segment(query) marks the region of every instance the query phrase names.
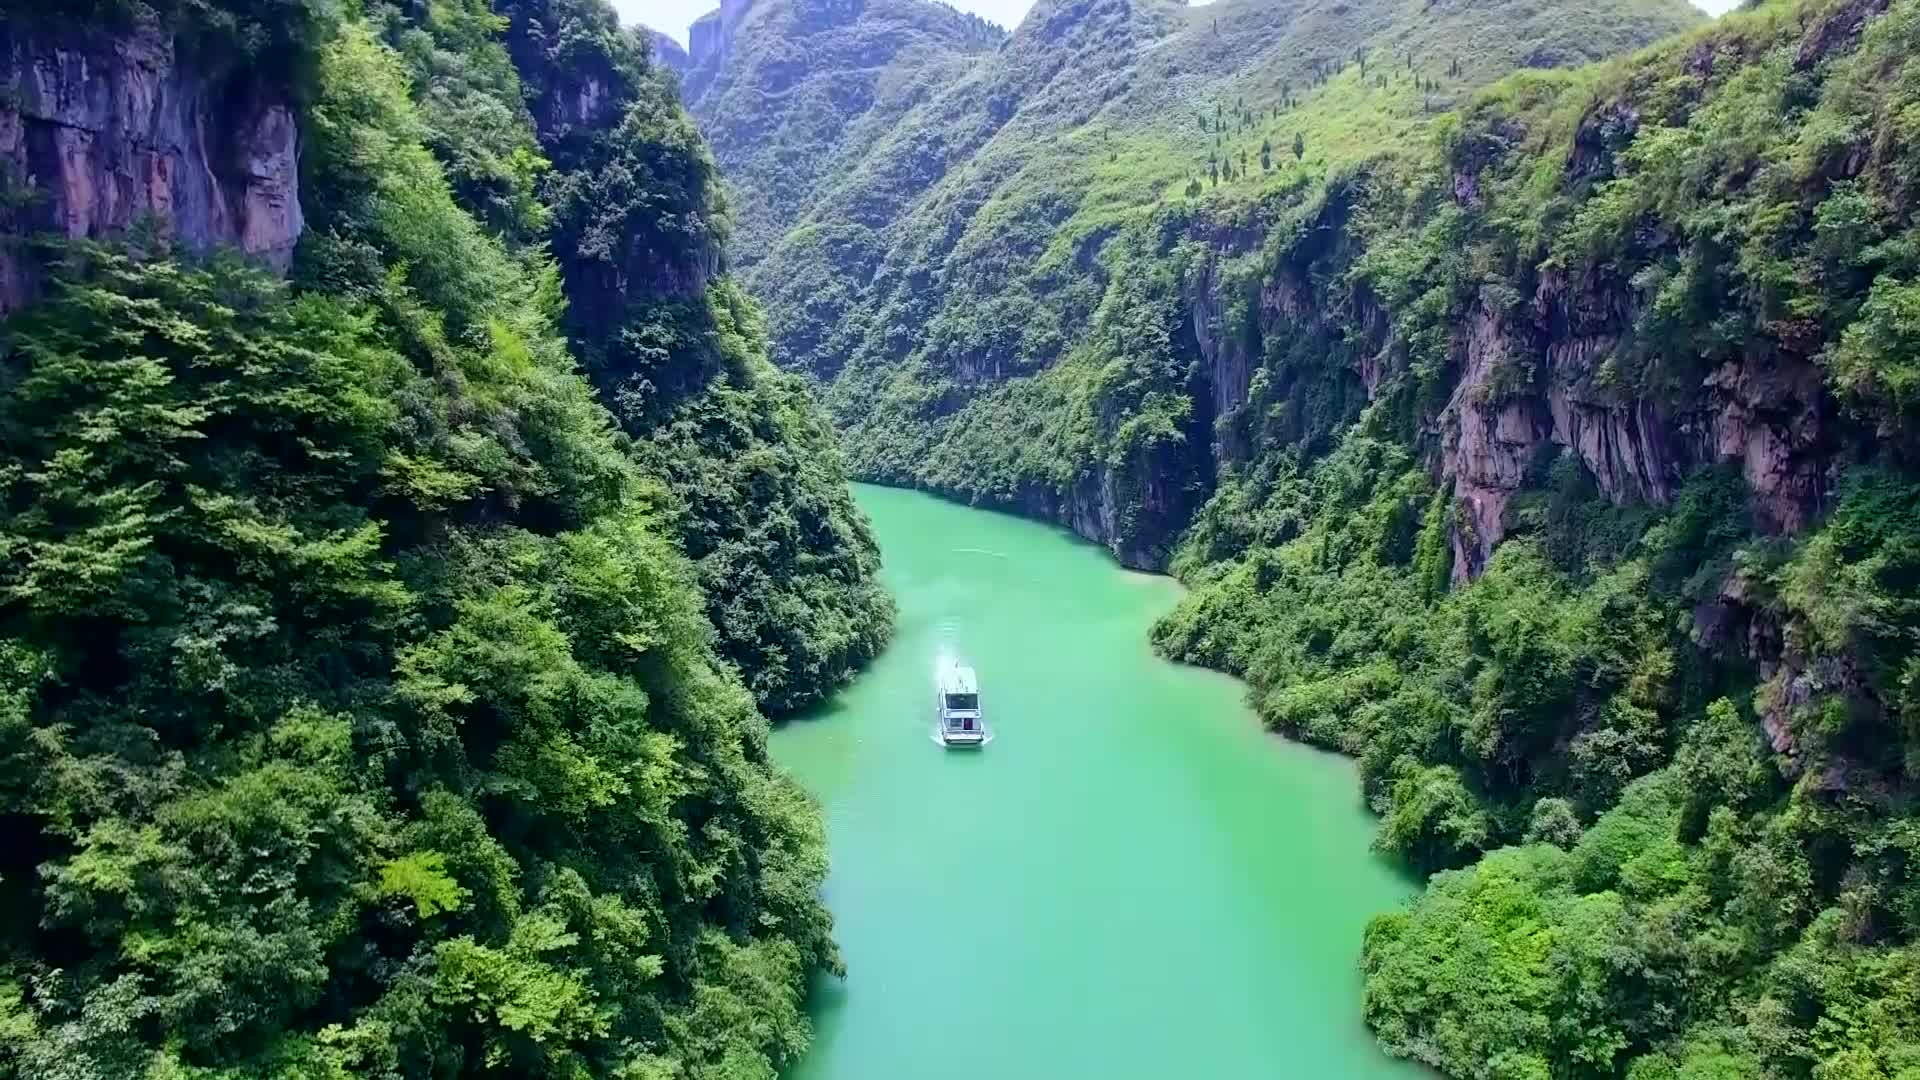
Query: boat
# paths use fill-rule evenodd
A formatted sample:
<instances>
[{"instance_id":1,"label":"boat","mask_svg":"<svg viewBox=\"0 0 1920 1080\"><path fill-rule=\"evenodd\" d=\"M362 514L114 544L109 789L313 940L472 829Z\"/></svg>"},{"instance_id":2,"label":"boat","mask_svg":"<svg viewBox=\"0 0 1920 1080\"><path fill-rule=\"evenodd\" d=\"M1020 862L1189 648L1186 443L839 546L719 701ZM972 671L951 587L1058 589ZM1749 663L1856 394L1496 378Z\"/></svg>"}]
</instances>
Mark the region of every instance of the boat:
<instances>
[{"instance_id":1,"label":"boat","mask_svg":"<svg viewBox=\"0 0 1920 1080\"><path fill-rule=\"evenodd\" d=\"M936 707L936 735L946 747L979 747L989 740L989 732L981 710L977 676L972 667L951 664L942 671L938 681Z\"/></svg>"}]
</instances>

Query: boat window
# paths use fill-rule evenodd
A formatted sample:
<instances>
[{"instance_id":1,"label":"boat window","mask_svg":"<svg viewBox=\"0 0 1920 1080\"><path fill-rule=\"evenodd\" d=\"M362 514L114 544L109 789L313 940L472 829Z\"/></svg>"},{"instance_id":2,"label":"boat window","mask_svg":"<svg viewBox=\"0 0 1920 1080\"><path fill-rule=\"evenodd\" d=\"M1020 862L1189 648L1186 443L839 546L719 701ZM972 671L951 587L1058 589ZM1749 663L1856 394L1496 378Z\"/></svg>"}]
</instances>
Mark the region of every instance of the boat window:
<instances>
[{"instance_id":1,"label":"boat window","mask_svg":"<svg viewBox=\"0 0 1920 1080\"><path fill-rule=\"evenodd\" d=\"M974 710L978 708L978 695L971 693L949 693L945 696L948 709L969 710Z\"/></svg>"}]
</instances>

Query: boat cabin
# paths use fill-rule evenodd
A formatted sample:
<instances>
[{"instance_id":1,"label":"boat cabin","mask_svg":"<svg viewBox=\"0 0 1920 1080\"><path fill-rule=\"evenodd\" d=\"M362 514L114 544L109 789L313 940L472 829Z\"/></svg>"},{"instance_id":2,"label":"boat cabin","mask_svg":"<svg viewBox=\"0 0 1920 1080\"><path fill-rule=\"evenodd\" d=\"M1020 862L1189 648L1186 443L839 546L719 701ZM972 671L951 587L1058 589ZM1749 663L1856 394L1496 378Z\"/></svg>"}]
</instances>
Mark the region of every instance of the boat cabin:
<instances>
[{"instance_id":1,"label":"boat cabin","mask_svg":"<svg viewBox=\"0 0 1920 1080\"><path fill-rule=\"evenodd\" d=\"M942 671L937 691L938 735L948 745L980 745L985 741L987 732L980 705L977 675L971 667L955 665Z\"/></svg>"}]
</instances>

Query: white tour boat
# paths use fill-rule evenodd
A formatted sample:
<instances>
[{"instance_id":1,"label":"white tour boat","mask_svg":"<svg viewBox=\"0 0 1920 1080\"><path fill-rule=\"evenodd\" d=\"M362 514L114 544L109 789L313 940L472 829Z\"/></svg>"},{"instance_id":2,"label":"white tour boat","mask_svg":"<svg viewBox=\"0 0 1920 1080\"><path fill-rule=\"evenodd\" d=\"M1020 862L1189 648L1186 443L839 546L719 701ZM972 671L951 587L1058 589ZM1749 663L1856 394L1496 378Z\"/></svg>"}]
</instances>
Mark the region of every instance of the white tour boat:
<instances>
[{"instance_id":1,"label":"white tour boat","mask_svg":"<svg viewBox=\"0 0 1920 1080\"><path fill-rule=\"evenodd\" d=\"M937 720L936 735L947 747L978 747L988 741L989 733L981 710L977 676L971 666L951 665L942 670L938 681L936 709Z\"/></svg>"}]
</instances>

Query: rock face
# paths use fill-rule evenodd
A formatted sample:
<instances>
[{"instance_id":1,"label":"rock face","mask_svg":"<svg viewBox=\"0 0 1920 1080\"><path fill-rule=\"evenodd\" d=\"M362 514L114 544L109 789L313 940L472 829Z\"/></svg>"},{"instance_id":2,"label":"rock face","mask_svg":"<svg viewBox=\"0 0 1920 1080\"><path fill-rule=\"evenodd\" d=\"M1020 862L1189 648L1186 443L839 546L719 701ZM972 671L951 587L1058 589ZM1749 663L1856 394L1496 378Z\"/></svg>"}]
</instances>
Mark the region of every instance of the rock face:
<instances>
[{"instance_id":1,"label":"rock face","mask_svg":"<svg viewBox=\"0 0 1920 1080\"><path fill-rule=\"evenodd\" d=\"M689 29L689 67L695 73L690 81L689 96L697 95L698 88L713 77L732 50L741 24L754 4L754 0L721 0L719 7L695 21Z\"/></svg>"},{"instance_id":2,"label":"rock face","mask_svg":"<svg viewBox=\"0 0 1920 1080\"><path fill-rule=\"evenodd\" d=\"M1825 488L1835 407L1810 356L1757 355L1721 365L1678 395L1655 397L1612 394L1594 387L1595 372L1618 342L1617 330L1608 326L1580 328L1567 316L1568 308L1620 306L1546 274L1535 297L1533 322L1520 325L1478 306L1457 338L1462 377L1441 418L1437 450L1439 474L1452 482L1466 527L1455 534L1455 571L1458 581L1476 576L1504 534L1502 515L1543 445L1559 446L1578 456L1608 499L1668 505L1685 476L1702 465L1737 465L1746 483L1755 525L1770 532L1797 532L1818 513Z\"/></svg>"},{"instance_id":3,"label":"rock face","mask_svg":"<svg viewBox=\"0 0 1920 1080\"><path fill-rule=\"evenodd\" d=\"M676 39L664 33L648 28L643 28L650 41L654 57L667 68L683 75L691 68L692 62L688 53Z\"/></svg>"},{"instance_id":4,"label":"rock face","mask_svg":"<svg viewBox=\"0 0 1920 1080\"><path fill-rule=\"evenodd\" d=\"M710 64L717 64L723 53L723 29L720 10L716 9L694 21L689 30L689 59L693 66L706 66Z\"/></svg>"},{"instance_id":5,"label":"rock face","mask_svg":"<svg viewBox=\"0 0 1920 1080\"><path fill-rule=\"evenodd\" d=\"M1668 505L1689 473L1708 465L1737 466L1745 482L1755 526L1786 534L1805 529L1823 509L1842 449L1837 445L1838 409L1811 354L1787 346L1754 353L1705 371L1690 385L1663 387L1658 394L1623 392L1600 385L1597 375L1632 323L1632 289L1601 274L1573 280L1556 270L1540 273L1531 300L1512 312L1477 302L1454 330L1450 353L1457 380L1445 405L1429 421L1422 449L1437 480L1451 485L1457 503L1452 538L1456 582L1477 577L1504 535L1507 506L1528 482L1543 452L1557 448L1576 456L1611 501ZM1371 398L1393 361L1387 315L1363 293L1312 288L1309 267L1328 252L1302 252L1251 286L1231 284L1221 268L1264 242L1256 233L1200 237L1209 247L1188 283L1189 328L1202 363L1206 394L1195 403L1228 418L1246 404L1254 374L1263 370L1260 343L1320 334L1341 340L1337 351L1357 398ZM1217 468L1249 460L1262 448L1233 424L1218 425L1211 450ZM1223 330L1234 287L1256 290L1241 300L1257 313L1252 338ZM1337 238L1345 234L1344 210L1336 204L1316 223L1315 234ZM1470 207L1479 189L1476 177L1463 173L1454 183L1459 202ZM1264 375L1271 381L1303 376L1267 359ZM1299 440L1301 431L1266 431L1264 442Z\"/></svg>"},{"instance_id":6,"label":"rock face","mask_svg":"<svg viewBox=\"0 0 1920 1080\"><path fill-rule=\"evenodd\" d=\"M76 32L38 33L0 26L0 185L17 197L0 198L0 315L30 301L39 286L40 266L24 239L40 233L79 238L108 238L149 216L174 242L198 253L222 246L236 247L283 272L304 226L298 188L298 134L292 105L283 93L244 71L216 75L178 63L170 36L153 31L111 36Z\"/></svg>"}]
</instances>

